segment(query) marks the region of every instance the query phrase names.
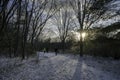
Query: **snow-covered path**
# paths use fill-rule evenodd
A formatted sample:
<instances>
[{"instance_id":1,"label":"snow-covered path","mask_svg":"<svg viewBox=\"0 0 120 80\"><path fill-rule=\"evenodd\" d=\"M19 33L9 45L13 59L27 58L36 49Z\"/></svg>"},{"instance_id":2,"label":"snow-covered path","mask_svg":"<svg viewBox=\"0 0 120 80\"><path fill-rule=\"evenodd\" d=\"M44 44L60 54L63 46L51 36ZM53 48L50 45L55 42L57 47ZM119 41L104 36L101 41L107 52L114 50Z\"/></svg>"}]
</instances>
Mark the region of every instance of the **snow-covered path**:
<instances>
[{"instance_id":1,"label":"snow-covered path","mask_svg":"<svg viewBox=\"0 0 120 80\"><path fill-rule=\"evenodd\" d=\"M62 55L64 54L58 54L56 57L54 53L48 53L44 54L43 52L38 52L39 59L38 63L36 60L36 56L35 58L31 58L27 60L25 60L21 62L20 59L0 59L0 80L120 80L120 61L115 61L111 59L97 58L95 58L90 56L86 56L81 58L81 57L68 54Z\"/></svg>"}]
</instances>

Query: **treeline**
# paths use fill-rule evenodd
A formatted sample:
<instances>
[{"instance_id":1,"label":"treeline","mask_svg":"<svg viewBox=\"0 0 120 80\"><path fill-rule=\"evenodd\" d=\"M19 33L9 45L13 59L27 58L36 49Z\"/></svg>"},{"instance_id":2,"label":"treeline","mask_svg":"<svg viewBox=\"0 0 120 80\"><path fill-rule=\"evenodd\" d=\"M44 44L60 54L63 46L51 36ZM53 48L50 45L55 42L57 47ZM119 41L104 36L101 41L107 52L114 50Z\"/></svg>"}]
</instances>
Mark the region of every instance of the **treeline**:
<instances>
[{"instance_id":1,"label":"treeline","mask_svg":"<svg viewBox=\"0 0 120 80\"><path fill-rule=\"evenodd\" d=\"M69 52L72 46L73 45L71 41L65 42L64 44L64 48L65 50L63 52L63 44L60 42L48 42L46 41L42 42L44 41L39 41L36 46L38 47L36 47L38 51L42 51L41 52L45 49L48 49L48 52L54 52L55 48L57 48L60 54L61 52L62 54L66 52Z\"/></svg>"},{"instance_id":2,"label":"treeline","mask_svg":"<svg viewBox=\"0 0 120 80\"><path fill-rule=\"evenodd\" d=\"M85 52L83 53L95 56L110 57L114 58L115 59L120 59L120 40L111 38L106 38L100 37L104 39L99 39L101 38L93 40L92 40L88 42L86 42L84 49Z\"/></svg>"}]
</instances>

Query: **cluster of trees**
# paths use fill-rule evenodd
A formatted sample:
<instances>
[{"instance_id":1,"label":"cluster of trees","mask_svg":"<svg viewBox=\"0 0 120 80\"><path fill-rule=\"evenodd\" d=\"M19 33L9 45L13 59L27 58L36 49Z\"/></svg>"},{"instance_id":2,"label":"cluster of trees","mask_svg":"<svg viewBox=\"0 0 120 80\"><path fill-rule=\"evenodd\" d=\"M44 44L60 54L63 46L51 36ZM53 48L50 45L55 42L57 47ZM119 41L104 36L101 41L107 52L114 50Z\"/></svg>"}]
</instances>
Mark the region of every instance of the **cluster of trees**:
<instances>
[{"instance_id":1,"label":"cluster of trees","mask_svg":"<svg viewBox=\"0 0 120 80\"><path fill-rule=\"evenodd\" d=\"M8 49L9 56L12 57L12 54L13 52L15 57L17 54L18 53L22 55L22 59L26 58L25 57L25 54L28 48L26 47L33 48L31 49L35 50L35 45L46 23L56 12L59 8L60 7L56 8L55 5L56 5L54 0L1 0L0 3L0 48L2 52L4 48L7 52Z\"/></svg>"},{"instance_id":2,"label":"cluster of trees","mask_svg":"<svg viewBox=\"0 0 120 80\"><path fill-rule=\"evenodd\" d=\"M21 55L23 60L25 58L25 54L29 53L32 52L36 51L38 48L39 39L45 26L49 20L57 27L57 30L63 51L64 52L65 51L65 47L66 41L71 41L72 41L70 35L72 30L73 30L77 27L78 30L80 34L80 35L79 49L81 57L83 54L83 40L82 33L90 29L95 24L97 24L102 18L102 20L111 18L117 16L115 15L119 15L119 12L117 11L112 14L109 7L107 7L111 5L108 5L114 2L114 0L73 0L75 1L71 0L1 0L0 3L0 53L3 53L3 51L10 54L9 55L11 58L13 54L14 56ZM39 44L42 45L44 44Z\"/></svg>"}]
</instances>

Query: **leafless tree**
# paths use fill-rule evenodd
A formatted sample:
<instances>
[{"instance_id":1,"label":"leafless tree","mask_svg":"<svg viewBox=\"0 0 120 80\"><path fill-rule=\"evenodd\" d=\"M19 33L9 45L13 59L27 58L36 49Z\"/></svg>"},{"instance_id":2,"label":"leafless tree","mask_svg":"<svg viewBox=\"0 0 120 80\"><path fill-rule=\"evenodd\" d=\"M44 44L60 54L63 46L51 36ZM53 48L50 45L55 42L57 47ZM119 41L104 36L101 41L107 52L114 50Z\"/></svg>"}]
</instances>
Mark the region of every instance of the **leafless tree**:
<instances>
[{"instance_id":1,"label":"leafless tree","mask_svg":"<svg viewBox=\"0 0 120 80\"><path fill-rule=\"evenodd\" d=\"M79 24L80 32L80 55L83 56L83 42L82 33L83 33L85 29L87 29L91 28L92 25L95 25L93 24L97 22L101 19L106 18L109 16L105 15L107 13L108 9L106 6L112 1L114 0L101 0L103 1L99 0L73 0L75 1L71 0L70 0L70 4L72 7L72 8L74 11Z\"/></svg>"},{"instance_id":2,"label":"leafless tree","mask_svg":"<svg viewBox=\"0 0 120 80\"><path fill-rule=\"evenodd\" d=\"M12 27L9 25L13 24L11 22L11 18L13 17L15 12L17 9L17 1L15 0L10 1L12 0L1 0L0 2L0 40L3 41L1 39L4 39L5 35L8 39L6 40L8 40L9 48L9 52L10 54L9 54L11 58L11 49L12 41L11 42L12 38L13 37L9 37L12 35L8 32L11 30L8 30Z\"/></svg>"},{"instance_id":3,"label":"leafless tree","mask_svg":"<svg viewBox=\"0 0 120 80\"><path fill-rule=\"evenodd\" d=\"M33 9L35 4L35 0L25 0L23 3L23 4L22 8L23 6L25 7L21 9L23 9L23 15L21 12L22 15L20 16L24 18L25 19L21 19L20 22L23 21L22 34L22 42L21 40L22 46L22 59L26 58L25 57L25 53L26 45L28 37L29 30L32 16L33 14ZM20 27L20 24L19 25Z\"/></svg>"},{"instance_id":4,"label":"leafless tree","mask_svg":"<svg viewBox=\"0 0 120 80\"><path fill-rule=\"evenodd\" d=\"M61 8L59 7L56 8L55 5L55 0L38 0L35 2L35 6L33 12L34 15L32 17L32 21L31 25L32 25L30 29L31 30L30 33L30 38L29 38L31 42L32 46L33 46L33 45L36 40L38 40L39 37L44 28L47 21Z\"/></svg>"},{"instance_id":5,"label":"leafless tree","mask_svg":"<svg viewBox=\"0 0 120 80\"><path fill-rule=\"evenodd\" d=\"M73 17L72 12L68 4L68 1L66 0L65 3L67 4L63 5L65 4L61 4L62 6L62 7L53 17L53 24L57 26L58 34L59 34L59 38L61 42L63 50L64 53L65 49L65 43L68 36L68 32L73 29L72 25L73 23L73 19L72 15Z\"/></svg>"}]
</instances>

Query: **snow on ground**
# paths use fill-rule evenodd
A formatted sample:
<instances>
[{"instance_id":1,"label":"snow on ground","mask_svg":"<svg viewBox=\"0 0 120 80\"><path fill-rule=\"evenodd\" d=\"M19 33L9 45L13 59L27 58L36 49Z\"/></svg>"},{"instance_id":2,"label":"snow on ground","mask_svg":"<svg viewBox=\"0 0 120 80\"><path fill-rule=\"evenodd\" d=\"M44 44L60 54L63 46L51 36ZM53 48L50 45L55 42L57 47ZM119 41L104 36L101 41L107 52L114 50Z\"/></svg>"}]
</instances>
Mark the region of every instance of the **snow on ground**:
<instances>
[{"instance_id":1,"label":"snow on ground","mask_svg":"<svg viewBox=\"0 0 120 80\"><path fill-rule=\"evenodd\" d=\"M120 60L118 61L112 60L112 59L96 57L86 56L82 57L82 58L77 55L77 56L70 54L58 54L57 56L53 53L49 53L37 52L37 57L30 58L27 60L22 61L18 58L8 59L10 58L1 58L0 61L0 80L120 80Z\"/></svg>"}]
</instances>

